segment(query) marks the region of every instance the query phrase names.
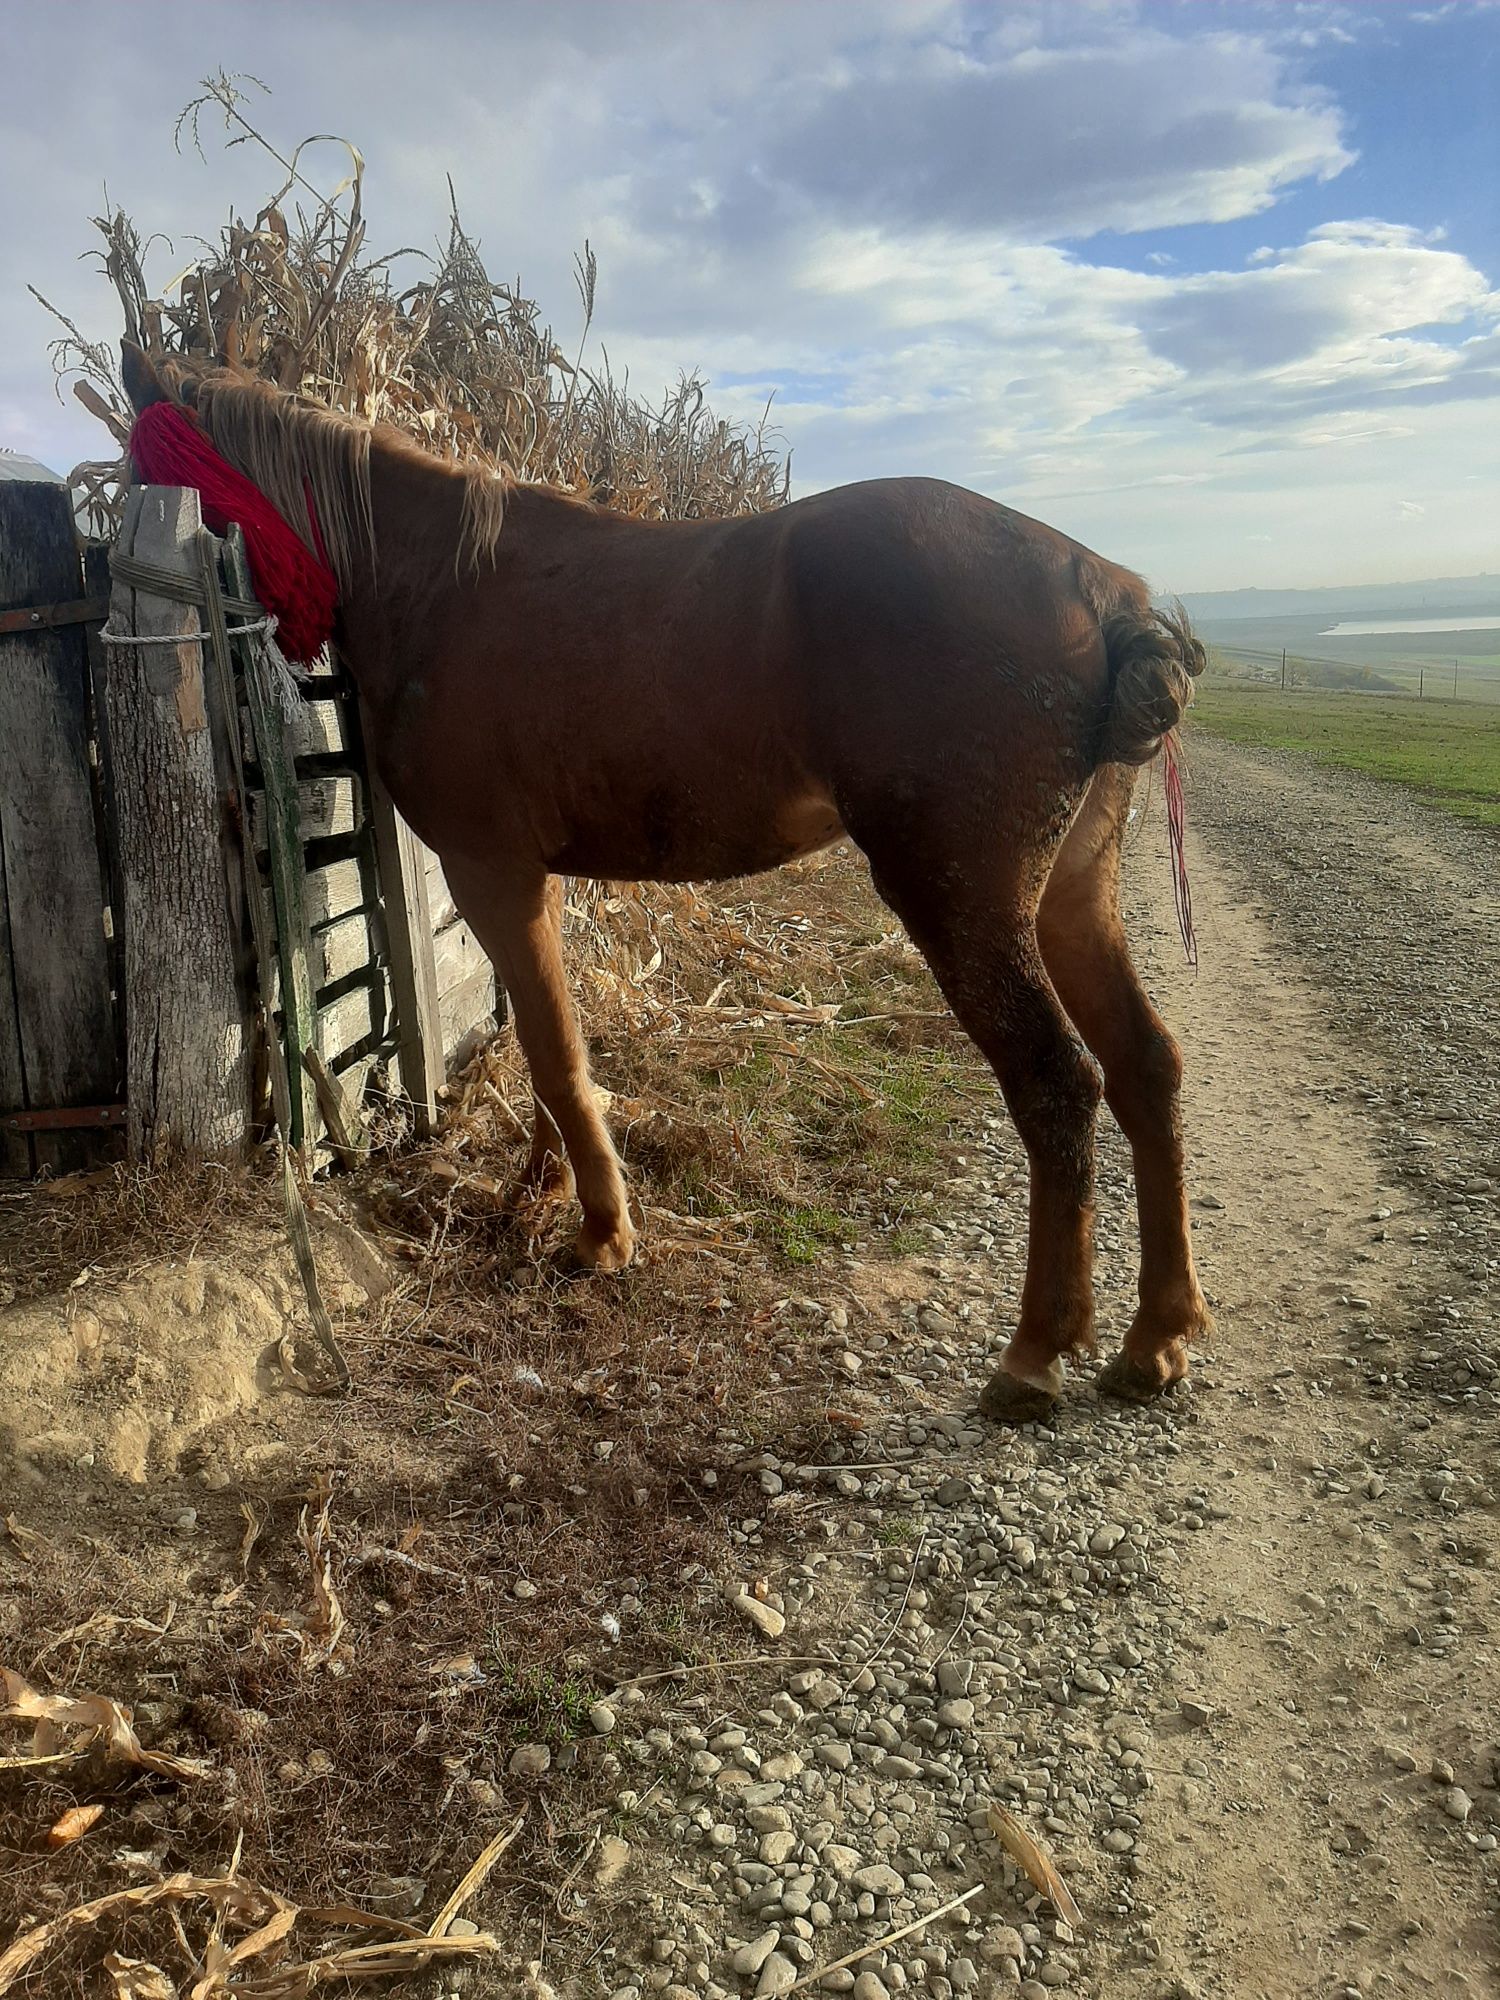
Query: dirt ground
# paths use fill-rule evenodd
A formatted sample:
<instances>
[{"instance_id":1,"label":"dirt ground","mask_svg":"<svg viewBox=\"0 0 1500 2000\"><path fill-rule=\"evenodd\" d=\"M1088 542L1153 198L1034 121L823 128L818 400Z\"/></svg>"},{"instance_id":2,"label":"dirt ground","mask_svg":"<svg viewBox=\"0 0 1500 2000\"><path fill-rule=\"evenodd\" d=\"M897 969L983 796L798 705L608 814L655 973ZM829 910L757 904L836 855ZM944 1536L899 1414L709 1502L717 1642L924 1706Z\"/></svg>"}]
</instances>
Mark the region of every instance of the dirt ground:
<instances>
[{"instance_id":1,"label":"dirt ground","mask_svg":"<svg viewBox=\"0 0 1500 2000\"><path fill-rule=\"evenodd\" d=\"M198 1785L85 1773L0 1772L0 1940L83 1901L174 1868L222 1869L239 1833L248 1875L303 1901L348 1901L426 1923L475 1852L526 1805L527 1832L467 1912L506 1934L504 1959L413 1981L422 1994L540 1992L579 1996L785 1992L794 1978L875 2000L908 1990L1230 2000L1500 1993L1497 1508L1500 1504L1500 1105L1492 1058L1500 937L1500 848L1396 789L1202 741L1192 745L1190 858L1202 964L1181 965L1157 800L1143 817L1128 876L1137 956L1184 1049L1198 1255L1220 1330L1189 1391L1144 1416L1102 1406L1082 1377L1055 1425L998 1435L971 1414L1020 1285L1022 1163L1010 1129L963 1104L944 1153L942 1199L919 1222L876 1200L845 1239L775 1259L668 1257L637 1289L567 1285L544 1258L494 1260L462 1312L439 1288L445 1238L412 1275L388 1201L318 1218L319 1251L364 1392L357 1411L280 1394L273 1345L295 1300L272 1214L215 1212L129 1276L81 1269L1 1312L0 1660L37 1686L107 1692L132 1705L143 1742L215 1764ZM1123 1326L1132 1282L1127 1158L1110 1132L1100 1172L1101 1325ZM982 1827L988 1796L1026 1814L1079 1901L1082 1922L1062 1925ZM14 1990L115 1994L97 1959L58 1951ZM345 1637L331 1645L311 1586L322 1494ZM892 1860L900 1883L858 1910L827 1855ZM79 1799L107 1804L97 1832L53 1851L45 1828ZM760 1580L771 1637L723 1604L723 1585ZM973 1889L963 1908L896 1946L884 1934ZM123 1952L166 1949L145 1919L103 1938ZM940 1664L978 1699L935 1704Z\"/></svg>"},{"instance_id":2,"label":"dirt ground","mask_svg":"<svg viewBox=\"0 0 1500 2000\"><path fill-rule=\"evenodd\" d=\"M1196 978L1177 973L1154 881L1136 876L1152 976L1186 1048L1200 1262L1219 1318L1212 1419L1189 1438L1204 1490L1232 1497L1231 1513L1181 1581L1206 1630L1193 1680L1213 1712L1207 1778L1162 1789L1155 1807L1160 1929L1223 1995L1500 1992L1494 1828L1500 1819L1496 1540L1500 1476L1497 1160L1500 1102L1493 1085L1494 1007L1500 940L1500 850L1396 791L1273 756L1194 745L1194 884L1203 962ZM1483 1858L1443 1810L1447 1764L1473 1796Z\"/></svg>"}]
</instances>

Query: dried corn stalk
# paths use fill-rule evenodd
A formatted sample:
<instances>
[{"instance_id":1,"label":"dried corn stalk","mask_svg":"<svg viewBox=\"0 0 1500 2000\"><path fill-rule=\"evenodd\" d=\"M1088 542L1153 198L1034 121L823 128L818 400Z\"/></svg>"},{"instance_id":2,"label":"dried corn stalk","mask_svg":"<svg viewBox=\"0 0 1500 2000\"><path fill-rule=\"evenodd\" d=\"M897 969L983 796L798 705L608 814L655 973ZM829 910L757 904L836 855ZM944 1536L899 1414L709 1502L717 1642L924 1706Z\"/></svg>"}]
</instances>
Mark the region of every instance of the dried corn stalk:
<instances>
[{"instance_id":1,"label":"dried corn stalk","mask_svg":"<svg viewBox=\"0 0 1500 2000\"><path fill-rule=\"evenodd\" d=\"M1053 1862L1042 1846L1010 1812L992 1801L987 1808L988 1823L1004 1848L1038 1891L1048 1897L1060 1917L1075 1930L1082 1926L1082 1918L1076 1903Z\"/></svg>"},{"instance_id":2,"label":"dried corn stalk","mask_svg":"<svg viewBox=\"0 0 1500 2000\"><path fill-rule=\"evenodd\" d=\"M33 1724L32 1755L0 1758L0 1769L82 1762L99 1746L109 1760L135 1766L157 1775L186 1779L204 1776L209 1766L200 1760L180 1758L144 1749L132 1728L130 1711L114 1699L102 1695L60 1696L40 1693L12 1671L0 1668L0 1721L28 1721ZM83 1731L82 1741L69 1740Z\"/></svg>"},{"instance_id":3,"label":"dried corn stalk","mask_svg":"<svg viewBox=\"0 0 1500 2000\"><path fill-rule=\"evenodd\" d=\"M145 270L153 249L122 210L94 219L104 245L95 255L119 302L125 335L145 348L162 370L227 362L349 414L396 426L442 456L504 464L519 476L585 494L633 515L670 518L726 516L765 511L786 499L790 468L770 446L764 423L754 430L714 417L697 376L685 376L654 406L581 361L595 306L597 267L587 244L576 268L584 335L569 360L532 302L515 286L493 281L452 200L446 244L430 255L407 248L372 252L362 205L364 159L347 141L307 140L287 155L259 132L245 113L254 78L211 77L179 121L178 138L197 147L204 113L221 112L234 144L250 142L275 162L279 182L250 222L234 215L191 263L157 293ZM94 340L49 305L65 330L52 349L59 377L75 377L75 394L123 445L131 412L118 381L115 342ZM121 503L123 460L77 467L71 478L101 539L110 533ZM329 142L346 154L348 171L331 190L315 183L303 155Z\"/></svg>"}]
</instances>

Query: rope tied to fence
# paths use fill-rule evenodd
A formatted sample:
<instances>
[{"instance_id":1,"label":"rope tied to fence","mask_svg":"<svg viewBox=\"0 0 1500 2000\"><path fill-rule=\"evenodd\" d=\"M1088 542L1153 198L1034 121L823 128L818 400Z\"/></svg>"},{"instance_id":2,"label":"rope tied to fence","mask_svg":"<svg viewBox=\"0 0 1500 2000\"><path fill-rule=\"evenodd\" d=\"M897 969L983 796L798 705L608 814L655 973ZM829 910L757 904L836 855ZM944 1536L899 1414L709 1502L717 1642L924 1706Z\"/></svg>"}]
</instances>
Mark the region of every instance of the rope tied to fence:
<instances>
[{"instance_id":1,"label":"rope tied to fence","mask_svg":"<svg viewBox=\"0 0 1500 2000\"><path fill-rule=\"evenodd\" d=\"M224 638L249 637L267 671L267 680L283 715L290 721L297 715L302 698L300 691L310 676L285 656L278 641L279 619L269 612L224 627ZM110 552L112 574L119 581L167 599L203 609L206 595L199 580ZM111 617L99 630L99 638L106 644L124 649L209 644L214 636L201 621L197 632L155 635L129 634L116 629ZM232 601L224 599L226 609Z\"/></svg>"},{"instance_id":2,"label":"rope tied to fence","mask_svg":"<svg viewBox=\"0 0 1500 2000\"><path fill-rule=\"evenodd\" d=\"M184 644L201 643L210 636L200 628L199 632L190 634L136 635L116 631L108 620L99 630L99 637L107 643L119 646L176 646ZM258 620L225 627L225 636L232 637L269 631L274 633L275 621L268 616Z\"/></svg>"}]
</instances>

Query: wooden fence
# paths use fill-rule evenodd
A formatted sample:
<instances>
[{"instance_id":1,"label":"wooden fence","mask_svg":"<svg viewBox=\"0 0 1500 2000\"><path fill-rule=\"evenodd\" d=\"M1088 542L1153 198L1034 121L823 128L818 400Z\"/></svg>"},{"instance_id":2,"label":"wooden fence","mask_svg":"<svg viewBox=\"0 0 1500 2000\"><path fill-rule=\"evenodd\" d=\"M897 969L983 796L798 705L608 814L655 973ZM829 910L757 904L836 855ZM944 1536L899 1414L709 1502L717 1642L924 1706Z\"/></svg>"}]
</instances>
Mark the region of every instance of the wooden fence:
<instances>
[{"instance_id":1,"label":"wooden fence","mask_svg":"<svg viewBox=\"0 0 1500 2000\"><path fill-rule=\"evenodd\" d=\"M489 961L455 912L438 863L399 818L365 757L357 694L337 664L327 663L289 698L265 653L239 538L220 544L202 528L194 492L137 488L110 565L99 550L80 557L65 489L12 482L0 487L0 1176L76 1170L123 1149L144 1157L169 1144L218 1155L239 1153L267 1120L275 1079L283 1079L278 1112L290 1138L318 1160L354 1149L368 1093L400 1089L425 1130L448 1065L490 1025L497 1004ZM106 608L115 644L99 639ZM268 1061L272 1035L284 1060Z\"/></svg>"}]
</instances>

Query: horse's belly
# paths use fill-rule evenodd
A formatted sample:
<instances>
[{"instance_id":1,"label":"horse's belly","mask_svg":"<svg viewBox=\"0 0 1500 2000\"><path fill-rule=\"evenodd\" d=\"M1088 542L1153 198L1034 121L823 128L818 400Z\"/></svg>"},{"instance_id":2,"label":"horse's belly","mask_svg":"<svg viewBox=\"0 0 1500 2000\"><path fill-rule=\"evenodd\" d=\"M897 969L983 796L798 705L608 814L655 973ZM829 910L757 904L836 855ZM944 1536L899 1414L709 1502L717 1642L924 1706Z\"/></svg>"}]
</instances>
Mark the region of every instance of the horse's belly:
<instances>
[{"instance_id":1,"label":"horse's belly","mask_svg":"<svg viewBox=\"0 0 1500 2000\"><path fill-rule=\"evenodd\" d=\"M842 824L832 800L812 790L780 798L747 798L730 786L717 791L665 787L646 793L617 817L572 824L546 860L552 872L597 879L679 882L721 880L763 872L831 844L843 834Z\"/></svg>"}]
</instances>

